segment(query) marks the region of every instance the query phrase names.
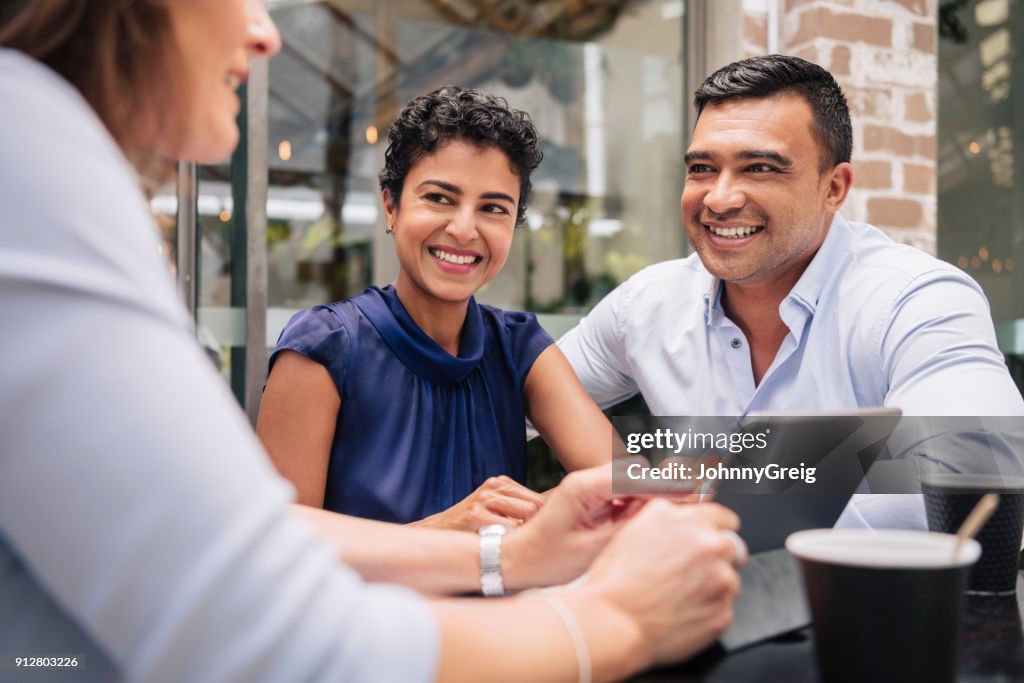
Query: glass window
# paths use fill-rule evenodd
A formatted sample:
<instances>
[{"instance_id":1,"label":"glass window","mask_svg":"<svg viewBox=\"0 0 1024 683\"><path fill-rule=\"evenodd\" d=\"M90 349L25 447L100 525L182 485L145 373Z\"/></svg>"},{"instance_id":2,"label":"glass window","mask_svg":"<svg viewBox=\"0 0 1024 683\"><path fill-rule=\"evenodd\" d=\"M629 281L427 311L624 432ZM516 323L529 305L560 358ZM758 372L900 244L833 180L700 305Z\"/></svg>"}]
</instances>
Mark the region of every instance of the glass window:
<instances>
[{"instance_id":1,"label":"glass window","mask_svg":"<svg viewBox=\"0 0 1024 683\"><path fill-rule=\"evenodd\" d=\"M268 242L268 343L294 310L355 295L371 284L386 285L398 271L391 239L385 234L377 180L383 161L387 128L405 101L446 84L482 88L531 113L543 139L544 161L536 172L527 225L519 230L506 269L477 296L500 307L535 310L552 333L559 334L613 287L647 264L686 254L679 216L685 122L682 1L618 1L595 3L511 0L492 3L451 3L438 0L405 0L383 3L338 0L330 2L275 2L270 7L284 39L282 52L270 62Z\"/></svg>"},{"instance_id":2,"label":"glass window","mask_svg":"<svg viewBox=\"0 0 1024 683\"><path fill-rule=\"evenodd\" d=\"M999 341L1020 386L1024 387L1024 195L1024 67L1019 52L1024 30L1024 6L1017 0L959 0L940 3L939 83L938 256L961 267L982 285L991 304Z\"/></svg>"},{"instance_id":3,"label":"glass window","mask_svg":"<svg viewBox=\"0 0 1024 683\"><path fill-rule=\"evenodd\" d=\"M377 176L383 164L387 128L406 101L448 83L484 89L531 113L541 134L545 160L535 174L527 225L518 230L505 271L478 294L482 301L506 308L534 310L554 337L562 333L613 287L647 264L685 255L686 245L679 217L686 112L683 53L684 0L613 0L596 4L561 0L508 0L452 3L445 0L267 0L283 39L282 51L269 62L269 88L253 85L253 109L238 118L244 140L230 161L193 170L198 177L156 197L152 206L162 217L183 295L196 312L198 338L253 418L265 376L262 332L265 314L266 344L272 346L289 317L299 309L356 295L372 284L385 285L395 277L398 265L391 239L385 233ZM262 231L247 229L246 202L247 186L261 196L263 168L268 169L265 287L263 291ZM539 489L552 485L560 469L539 439L530 443L530 484ZM265 133L267 164L258 158Z\"/></svg>"},{"instance_id":4,"label":"glass window","mask_svg":"<svg viewBox=\"0 0 1024 683\"><path fill-rule=\"evenodd\" d=\"M178 187L165 188L152 200L151 205L163 237L170 267L178 279L179 291L196 316L197 339L216 367L230 384L238 400L244 403L246 378L245 351L247 345L246 258L247 242L245 213L235 209L244 205L247 164L244 145L240 145L233 156L218 164L199 167L185 163L179 172ZM240 92L243 103L238 125L244 137L246 130L246 93L244 85ZM192 173L197 178L193 188L189 179Z\"/></svg>"}]
</instances>

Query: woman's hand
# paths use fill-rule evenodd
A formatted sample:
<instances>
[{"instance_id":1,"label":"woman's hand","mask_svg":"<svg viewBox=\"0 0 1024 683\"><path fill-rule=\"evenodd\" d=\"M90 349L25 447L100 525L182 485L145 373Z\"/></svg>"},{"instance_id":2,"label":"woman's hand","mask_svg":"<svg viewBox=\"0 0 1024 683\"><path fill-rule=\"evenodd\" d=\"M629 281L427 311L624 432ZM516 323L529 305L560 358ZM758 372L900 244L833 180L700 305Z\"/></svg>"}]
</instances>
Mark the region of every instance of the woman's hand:
<instances>
[{"instance_id":1,"label":"woman's hand","mask_svg":"<svg viewBox=\"0 0 1024 683\"><path fill-rule=\"evenodd\" d=\"M523 486L507 476L490 477L472 493L460 502L448 509L414 523L419 526L474 531L489 524L500 524L508 526L519 526L534 516L544 503L543 496Z\"/></svg>"},{"instance_id":2,"label":"woman's hand","mask_svg":"<svg viewBox=\"0 0 1024 683\"><path fill-rule=\"evenodd\" d=\"M507 535L503 541L502 559L505 587L514 590L564 584L577 578L586 571L620 528L639 512L652 497L640 491L621 494L614 489L621 488L626 477L623 473L615 474L622 464L617 460L606 465L570 472L557 487L546 493L544 507L527 523ZM690 486L679 488L674 496L663 496L659 504L697 502ZM617 477L617 486L613 488L613 476ZM733 513L716 506L729 516Z\"/></svg>"},{"instance_id":3,"label":"woman's hand","mask_svg":"<svg viewBox=\"0 0 1024 683\"><path fill-rule=\"evenodd\" d=\"M644 504L644 500L636 497L617 497L612 490L612 465L608 465L570 472L557 487L547 492L544 507L528 523L505 536L502 559L506 587L513 590L567 583L582 574L624 521L630 518Z\"/></svg>"}]
</instances>

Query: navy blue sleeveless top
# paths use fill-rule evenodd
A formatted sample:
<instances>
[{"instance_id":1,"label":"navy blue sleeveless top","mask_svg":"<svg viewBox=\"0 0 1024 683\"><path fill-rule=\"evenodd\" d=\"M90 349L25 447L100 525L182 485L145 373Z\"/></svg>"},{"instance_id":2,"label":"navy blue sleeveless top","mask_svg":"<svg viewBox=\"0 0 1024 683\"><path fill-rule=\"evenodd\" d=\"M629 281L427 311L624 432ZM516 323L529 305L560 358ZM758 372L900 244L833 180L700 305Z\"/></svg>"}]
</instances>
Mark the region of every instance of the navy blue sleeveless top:
<instances>
[{"instance_id":1,"label":"navy blue sleeveless top","mask_svg":"<svg viewBox=\"0 0 1024 683\"><path fill-rule=\"evenodd\" d=\"M270 360L271 368L281 350L293 350L323 365L333 378L341 399L328 471L324 505L327 510L390 522L407 523L447 509L467 496L489 477L505 474L522 483L525 479L524 381L538 355L553 342L531 313L502 310L470 300L458 355L454 357L423 332L404 309L393 287L370 288L357 297L299 312L286 324Z\"/></svg>"}]
</instances>

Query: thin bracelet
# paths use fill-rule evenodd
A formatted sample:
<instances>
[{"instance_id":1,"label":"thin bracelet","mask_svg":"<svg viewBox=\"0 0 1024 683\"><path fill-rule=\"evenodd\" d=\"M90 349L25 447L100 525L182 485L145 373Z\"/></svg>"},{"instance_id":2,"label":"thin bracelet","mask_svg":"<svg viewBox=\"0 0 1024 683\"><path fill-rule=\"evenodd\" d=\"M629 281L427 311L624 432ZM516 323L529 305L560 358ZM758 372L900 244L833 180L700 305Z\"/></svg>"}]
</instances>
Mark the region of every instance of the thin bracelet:
<instances>
[{"instance_id":1,"label":"thin bracelet","mask_svg":"<svg viewBox=\"0 0 1024 683\"><path fill-rule=\"evenodd\" d=\"M549 604L562 621L569 635L575 651L579 672L578 679L579 683L592 683L591 662L583 633L576 619L569 608L557 594L546 592L542 592L538 595Z\"/></svg>"}]
</instances>

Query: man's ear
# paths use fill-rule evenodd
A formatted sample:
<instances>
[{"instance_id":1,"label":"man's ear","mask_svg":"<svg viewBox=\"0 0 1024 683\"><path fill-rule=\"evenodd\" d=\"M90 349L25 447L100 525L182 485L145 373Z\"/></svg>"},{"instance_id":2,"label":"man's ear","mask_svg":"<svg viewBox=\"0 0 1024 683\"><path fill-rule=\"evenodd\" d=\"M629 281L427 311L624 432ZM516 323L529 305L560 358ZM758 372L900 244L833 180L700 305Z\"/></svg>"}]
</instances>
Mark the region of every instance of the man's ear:
<instances>
[{"instance_id":1,"label":"man's ear","mask_svg":"<svg viewBox=\"0 0 1024 683\"><path fill-rule=\"evenodd\" d=\"M825 198L824 209L829 212L838 212L845 201L852 186L853 178L853 169L851 164L847 162L843 162L836 165L830 173L829 182Z\"/></svg>"}]
</instances>

